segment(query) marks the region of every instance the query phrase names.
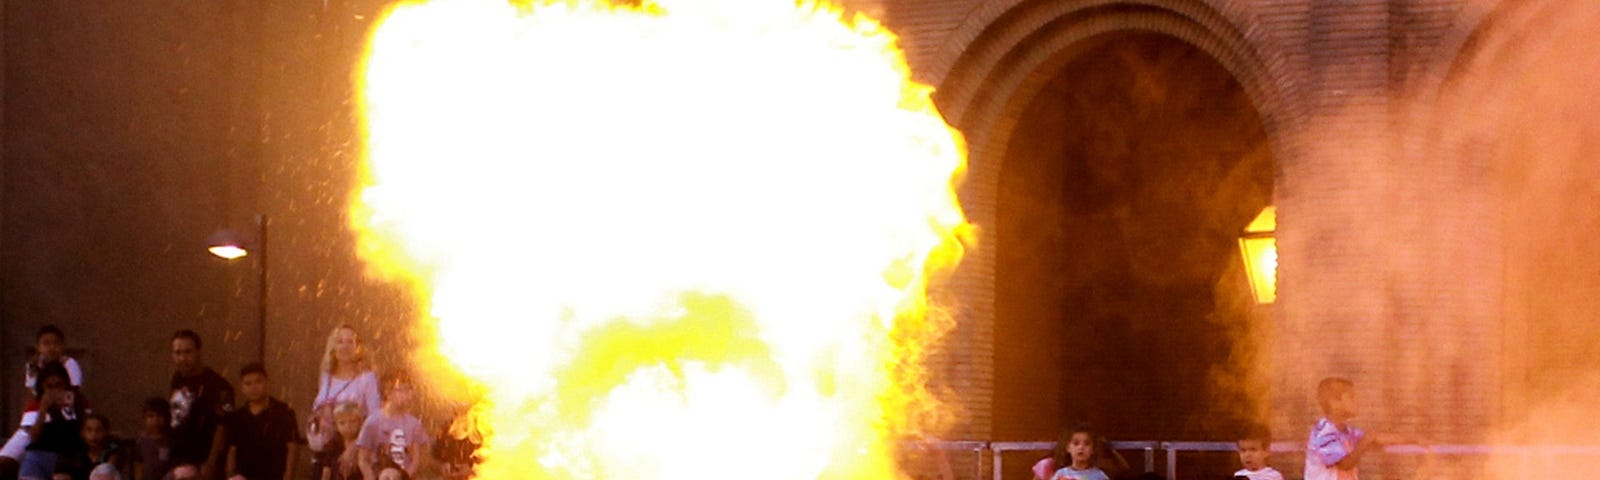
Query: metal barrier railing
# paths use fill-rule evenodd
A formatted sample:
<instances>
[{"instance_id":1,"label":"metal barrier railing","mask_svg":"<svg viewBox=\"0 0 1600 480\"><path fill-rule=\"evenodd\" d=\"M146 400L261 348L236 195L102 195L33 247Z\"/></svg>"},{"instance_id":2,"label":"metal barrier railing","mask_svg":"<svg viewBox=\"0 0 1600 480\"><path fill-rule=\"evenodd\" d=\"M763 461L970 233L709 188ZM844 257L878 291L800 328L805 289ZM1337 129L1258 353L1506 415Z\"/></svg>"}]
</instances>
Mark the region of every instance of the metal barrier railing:
<instances>
[{"instance_id":1,"label":"metal barrier railing","mask_svg":"<svg viewBox=\"0 0 1600 480\"><path fill-rule=\"evenodd\" d=\"M1440 444L1436 445L1388 445L1383 450L1386 454L1415 455L1510 455L1551 457L1556 456L1590 456L1600 458L1600 446L1554 445L1482 445ZM1232 442L1162 441L1108 441L1108 448L1120 451L1142 451L1144 472L1156 471L1156 449L1165 452L1165 475L1167 479L1176 480L1179 452L1236 452L1236 444ZM989 480L1003 480L1004 454L1008 452L1048 452L1054 448L1055 442L1042 441L1022 442L942 441L938 442L924 442L924 445L942 450L972 451L980 460L975 463L974 479L984 479L981 458L986 450L990 454L992 471ZM1273 442L1271 451L1277 453L1295 453L1304 451L1303 444L1296 442Z\"/></svg>"},{"instance_id":2,"label":"metal barrier railing","mask_svg":"<svg viewBox=\"0 0 1600 480\"><path fill-rule=\"evenodd\" d=\"M1003 453L1010 451L1043 451L1048 452L1054 448L1055 442L989 442L989 449L992 453L992 473L991 479L1002 479L1003 465ZM1155 450L1160 447L1161 442L1151 441L1114 441L1108 443L1108 447L1117 450L1134 450L1143 452L1144 467L1147 472L1155 470Z\"/></svg>"}]
</instances>

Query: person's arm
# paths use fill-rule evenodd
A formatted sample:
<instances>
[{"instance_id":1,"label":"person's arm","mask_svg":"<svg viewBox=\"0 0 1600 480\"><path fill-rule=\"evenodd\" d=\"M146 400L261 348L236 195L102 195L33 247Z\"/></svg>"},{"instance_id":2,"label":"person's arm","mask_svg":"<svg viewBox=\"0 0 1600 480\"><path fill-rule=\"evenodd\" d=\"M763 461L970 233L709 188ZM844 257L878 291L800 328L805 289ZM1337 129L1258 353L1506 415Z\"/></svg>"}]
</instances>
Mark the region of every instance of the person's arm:
<instances>
[{"instance_id":1,"label":"person's arm","mask_svg":"<svg viewBox=\"0 0 1600 480\"><path fill-rule=\"evenodd\" d=\"M366 409L366 413L369 417L377 414L382 406L379 382L375 372L369 371L363 374L370 380L367 383L363 394L365 404L362 406Z\"/></svg>"},{"instance_id":2,"label":"person's arm","mask_svg":"<svg viewBox=\"0 0 1600 480\"><path fill-rule=\"evenodd\" d=\"M429 460L429 456L424 454L423 448L424 444L414 443L407 447L409 456L412 460L406 471L408 478L416 478L417 472L421 471L425 463Z\"/></svg>"},{"instance_id":3,"label":"person's arm","mask_svg":"<svg viewBox=\"0 0 1600 480\"><path fill-rule=\"evenodd\" d=\"M287 437L282 439L287 445L285 459L284 480L292 480L297 458L298 448L301 441L297 432L298 424L298 418L293 409L284 404L282 408L282 424L280 431L285 433Z\"/></svg>"},{"instance_id":4,"label":"person's arm","mask_svg":"<svg viewBox=\"0 0 1600 480\"><path fill-rule=\"evenodd\" d=\"M224 460L226 436L225 428L219 426L214 428L212 438L211 449L201 467L202 476L206 478L215 478L218 470L222 465L218 464Z\"/></svg>"},{"instance_id":5,"label":"person's arm","mask_svg":"<svg viewBox=\"0 0 1600 480\"><path fill-rule=\"evenodd\" d=\"M1317 462L1326 467L1337 468L1339 463L1349 456L1351 452L1347 450L1340 440L1339 433L1330 426L1325 428L1323 423L1319 423L1317 428L1312 431L1307 445L1306 454L1308 458L1314 458Z\"/></svg>"},{"instance_id":6,"label":"person's arm","mask_svg":"<svg viewBox=\"0 0 1600 480\"><path fill-rule=\"evenodd\" d=\"M68 357L67 360L63 364L64 368L68 371L69 381L70 385L77 387L82 387L84 378L82 370L76 359Z\"/></svg>"},{"instance_id":7,"label":"person's arm","mask_svg":"<svg viewBox=\"0 0 1600 480\"><path fill-rule=\"evenodd\" d=\"M121 474L123 478L132 478L132 473L130 469L130 464L127 444L122 444L119 448L110 455L108 462L112 464L115 469Z\"/></svg>"},{"instance_id":8,"label":"person's arm","mask_svg":"<svg viewBox=\"0 0 1600 480\"><path fill-rule=\"evenodd\" d=\"M1357 467L1362 456L1370 451L1383 448L1384 442L1380 439L1387 438L1381 435L1362 435L1357 441L1355 448L1341 459L1331 465L1338 469L1345 470L1353 469Z\"/></svg>"},{"instance_id":9,"label":"person's arm","mask_svg":"<svg viewBox=\"0 0 1600 480\"><path fill-rule=\"evenodd\" d=\"M230 446L226 447L225 474L230 478L240 478L237 468L237 447Z\"/></svg>"},{"instance_id":10,"label":"person's arm","mask_svg":"<svg viewBox=\"0 0 1600 480\"><path fill-rule=\"evenodd\" d=\"M373 464L375 460L374 452L370 449L363 446L357 446L358 457L358 466L362 474L363 479L377 479L376 473L373 469Z\"/></svg>"},{"instance_id":11,"label":"person's arm","mask_svg":"<svg viewBox=\"0 0 1600 480\"><path fill-rule=\"evenodd\" d=\"M295 468L295 461L297 457L297 451L298 445L296 442L290 441L287 445L285 460L284 476L284 480L293 480L293 475Z\"/></svg>"},{"instance_id":12,"label":"person's arm","mask_svg":"<svg viewBox=\"0 0 1600 480\"><path fill-rule=\"evenodd\" d=\"M332 480L332 466L323 465L325 466L320 467L320 474L318 477L319 480Z\"/></svg>"},{"instance_id":13,"label":"person's arm","mask_svg":"<svg viewBox=\"0 0 1600 480\"><path fill-rule=\"evenodd\" d=\"M141 454L141 451L136 439L135 439L131 448L130 453L124 474L124 478L136 480L143 480L143 464L144 460Z\"/></svg>"},{"instance_id":14,"label":"person's arm","mask_svg":"<svg viewBox=\"0 0 1600 480\"><path fill-rule=\"evenodd\" d=\"M60 400L60 392L56 390L45 392L45 394L38 401L38 406L31 424L26 425L26 431L30 438L37 439L42 433L42 429L47 420L49 413L56 410L56 406Z\"/></svg>"}]
</instances>

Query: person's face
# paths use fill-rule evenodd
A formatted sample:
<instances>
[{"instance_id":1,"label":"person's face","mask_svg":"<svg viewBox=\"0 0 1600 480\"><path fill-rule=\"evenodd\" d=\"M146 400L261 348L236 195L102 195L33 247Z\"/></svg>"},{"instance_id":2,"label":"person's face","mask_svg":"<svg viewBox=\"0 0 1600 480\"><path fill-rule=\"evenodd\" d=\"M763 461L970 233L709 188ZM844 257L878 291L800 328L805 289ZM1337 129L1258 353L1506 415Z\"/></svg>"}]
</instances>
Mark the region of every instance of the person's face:
<instances>
[{"instance_id":1,"label":"person's face","mask_svg":"<svg viewBox=\"0 0 1600 480\"><path fill-rule=\"evenodd\" d=\"M181 373L191 373L199 370L200 353L193 340L186 338L177 338L172 341L171 346L171 354L173 363L175 370Z\"/></svg>"},{"instance_id":2,"label":"person's face","mask_svg":"<svg viewBox=\"0 0 1600 480\"><path fill-rule=\"evenodd\" d=\"M92 418L83 422L82 433L82 437L85 443L91 446L102 446L107 433L105 426L97 419Z\"/></svg>"},{"instance_id":3,"label":"person's face","mask_svg":"<svg viewBox=\"0 0 1600 480\"><path fill-rule=\"evenodd\" d=\"M36 348L41 359L52 361L60 361L64 352L64 340L59 336L53 333L48 333L38 337Z\"/></svg>"},{"instance_id":4,"label":"person's face","mask_svg":"<svg viewBox=\"0 0 1600 480\"><path fill-rule=\"evenodd\" d=\"M69 383L67 379L57 375L52 375L42 379L42 395L58 394L57 406L68 406L71 399L67 395L60 395L67 390Z\"/></svg>"},{"instance_id":5,"label":"person's face","mask_svg":"<svg viewBox=\"0 0 1600 480\"><path fill-rule=\"evenodd\" d=\"M150 431L159 431L167 422L159 415L154 412L148 411L144 411L142 419L145 430Z\"/></svg>"},{"instance_id":6,"label":"person's face","mask_svg":"<svg viewBox=\"0 0 1600 480\"><path fill-rule=\"evenodd\" d=\"M1354 392L1346 392L1334 399L1330 404L1332 411L1346 419L1355 418L1359 413L1359 405L1356 399Z\"/></svg>"},{"instance_id":7,"label":"person's face","mask_svg":"<svg viewBox=\"0 0 1600 480\"><path fill-rule=\"evenodd\" d=\"M259 373L251 373L241 377L241 388L240 392L245 401L250 402L255 402L266 398L266 394L269 382L268 377Z\"/></svg>"},{"instance_id":8,"label":"person's face","mask_svg":"<svg viewBox=\"0 0 1600 480\"><path fill-rule=\"evenodd\" d=\"M399 383L391 388L387 401L391 403L396 407L403 411L410 408L413 392L413 388L410 384L404 383Z\"/></svg>"},{"instance_id":9,"label":"person's face","mask_svg":"<svg viewBox=\"0 0 1600 480\"><path fill-rule=\"evenodd\" d=\"M1242 465L1246 470L1259 470L1265 466L1266 459L1269 453L1268 447L1259 440L1240 440L1237 445L1238 451Z\"/></svg>"},{"instance_id":10,"label":"person's face","mask_svg":"<svg viewBox=\"0 0 1600 480\"><path fill-rule=\"evenodd\" d=\"M1087 465L1091 458L1093 451L1093 441L1089 434L1085 432L1078 432L1073 434L1068 445L1068 452L1074 465L1082 466Z\"/></svg>"},{"instance_id":11,"label":"person's face","mask_svg":"<svg viewBox=\"0 0 1600 480\"><path fill-rule=\"evenodd\" d=\"M338 432L342 437L348 440L355 439L359 433L362 422L360 415L338 415L335 420L335 425Z\"/></svg>"},{"instance_id":12,"label":"person's face","mask_svg":"<svg viewBox=\"0 0 1600 480\"><path fill-rule=\"evenodd\" d=\"M334 357L341 364L346 364L355 361L359 346L359 342L356 334L353 330L345 328L340 328L334 334Z\"/></svg>"}]
</instances>

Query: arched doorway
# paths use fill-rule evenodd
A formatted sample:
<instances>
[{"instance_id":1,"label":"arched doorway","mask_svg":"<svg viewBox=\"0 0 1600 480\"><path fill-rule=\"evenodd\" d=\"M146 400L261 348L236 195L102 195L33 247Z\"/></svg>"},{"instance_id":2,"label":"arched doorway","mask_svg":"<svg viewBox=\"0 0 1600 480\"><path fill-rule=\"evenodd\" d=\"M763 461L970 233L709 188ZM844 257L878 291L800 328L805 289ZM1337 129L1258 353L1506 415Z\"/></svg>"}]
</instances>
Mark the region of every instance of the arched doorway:
<instances>
[{"instance_id":1,"label":"arched doorway","mask_svg":"<svg viewBox=\"0 0 1600 480\"><path fill-rule=\"evenodd\" d=\"M1207 53L1173 37L1151 33L1123 32L1095 36L1074 47L1075 54L1026 102L1008 139L1001 162L995 225L995 346L994 439L1051 439L1067 425L1085 420L1112 439L1226 439L1245 421L1255 420L1265 399L1254 358L1256 333L1268 314L1252 302L1239 266L1236 240L1241 229L1271 200L1275 168L1261 116L1237 79ZM1185 462L1185 471L1202 474L1203 465Z\"/></svg>"}]
</instances>

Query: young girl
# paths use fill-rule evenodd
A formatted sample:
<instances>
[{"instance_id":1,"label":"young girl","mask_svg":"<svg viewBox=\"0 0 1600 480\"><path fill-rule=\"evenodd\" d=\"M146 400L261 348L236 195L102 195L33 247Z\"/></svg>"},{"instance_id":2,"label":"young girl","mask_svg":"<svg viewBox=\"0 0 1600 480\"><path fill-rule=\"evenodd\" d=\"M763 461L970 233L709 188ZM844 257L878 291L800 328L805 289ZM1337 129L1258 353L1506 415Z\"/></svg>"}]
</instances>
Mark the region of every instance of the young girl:
<instances>
[{"instance_id":1,"label":"young girl","mask_svg":"<svg viewBox=\"0 0 1600 480\"><path fill-rule=\"evenodd\" d=\"M134 471L136 480L160 480L166 476L171 469L170 460L171 447L170 442L170 408L167 400L159 398L150 398L144 403L142 428L135 442L137 447L133 453L138 468Z\"/></svg>"},{"instance_id":2,"label":"young girl","mask_svg":"<svg viewBox=\"0 0 1600 480\"><path fill-rule=\"evenodd\" d=\"M334 412L336 435L324 447L323 451L313 454L314 480L356 480L362 478L354 445L365 419L362 408L353 402L340 403Z\"/></svg>"},{"instance_id":3,"label":"young girl","mask_svg":"<svg viewBox=\"0 0 1600 480\"><path fill-rule=\"evenodd\" d=\"M84 448L78 455L69 462L56 468L57 473L67 473L74 480L89 480L91 471L102 465L111 465L113 469L120 470L123 464L123 453L120 443L110 436L111 429L109 420L104 415L92 414L83 417L81 435Z\"/></svg>"},{"instance_id":4,"label":"young girl","mask_svg":"<svg viewBox=\"0 0 1600 480\"><path fill-rule=\"evenodd\" d=\"M35 415L32 423L26 427L31 440L22 459L19 475L20 480L49 480L53 478L58 462L76 457L83 449L81 433L82 418L86 413L87 403L83 396L71 386L68 371L60 363L46 363L39 369L35 389L35 400L29 404L27 410Z\"/></svg>"},{"instance_id":5,"label":"young girl","mask_svg":"<svg viewBox=\"0 0 1600 480\"><path fill-rule=\"evenodd\" d=\"M1095 437L1087 428L1080 426L1068 431L1058 443L1051 456L1052 464L1057 467L1051 480L1109 480L1109 476L1095 464L1099 459Z\"/></svg>"},{"instance_id":6,"label":"young girl","mask_svg":"<svg viewBox=\"0 0 1600 480\"><path fill-rule=\"evenodd\" d=\"M311 418L307 433L308 444L313 452L320 451L334 435L334 408L344 402L355 402L368 416L382 407L377 378L367 361L364 350L354 329L348 325L340 325L331 332L327 340L322 361L318 393L313 404Z\"/></svg>"}]
</instances>

